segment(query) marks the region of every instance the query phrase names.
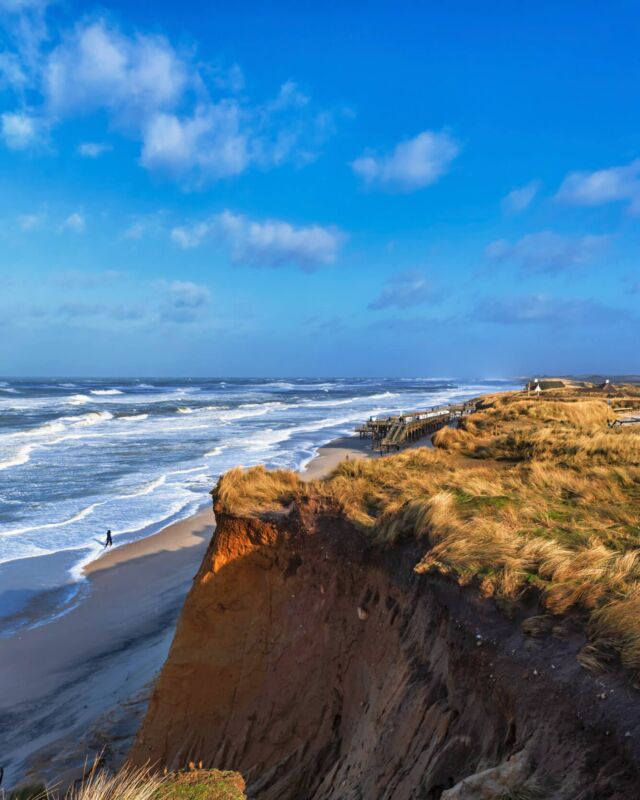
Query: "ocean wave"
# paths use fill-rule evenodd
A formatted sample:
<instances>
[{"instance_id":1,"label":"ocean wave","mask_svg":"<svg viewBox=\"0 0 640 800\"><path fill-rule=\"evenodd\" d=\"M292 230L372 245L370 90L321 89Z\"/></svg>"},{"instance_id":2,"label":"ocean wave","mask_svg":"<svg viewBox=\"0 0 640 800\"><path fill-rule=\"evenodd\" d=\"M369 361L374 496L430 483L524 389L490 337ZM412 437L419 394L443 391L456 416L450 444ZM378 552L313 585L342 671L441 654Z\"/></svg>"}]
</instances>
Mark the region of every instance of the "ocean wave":
<instances>
[{"instance_id":1,"label":"ocean wave","mask_svg":"<svg viewBox=\"0 0 640 800\"><path fill-rule=\"evenodd\" d=\"M177 413L186 414L190 414L195 413L196 409L189 407L178 407L177 409Z\"/></svg>"},{"instance_id":2,"label":"ocean wave","mask_svg":"<svg viewBox=\"0 0 640 800\"><path fill-rule=\"evenodd\" d=\"M31 452L35 447L35 445L24 445L17 450L11 457L0 462L0 471L2 471L17 466L21 466L29 461Z\"/></svg>"},{"instance_id":3,"label":"ocean wave","mask_svg":"<svg viewBox=\"0 0 640 800\"><path fill-rule=\"evenodd\" d=\"M70 422L74 426L88 426L107 421L114 418L114 416L111 412L105 411L97 411L93 412L89 412L83 415L76 417L64 417L63 419Z\"/></svg>"},{"instance_id":4,"label":"ocean wave","mask_svg":"<svg viewBox=\"0 0 640 800\"><path fill-rule=\"evenodd\" d=\"M241 405L238 409L234 409L220 412L217 416L222 422L229 422L251 417L262 416L272 411L287 408L287 404L279 402L273 402L271 403L250 403Z\"/></svg>"},{"instance_id":5,"label":"ocean wave","mask_svg":"<svg viewBox=\"0 0 640 800\"><path fill-rule=\"evenodd\" d=\"M209 468L206 466L200 466L198 467L188 468L177 470L172 471L167 474L169 475L174 475L187 474L206 471Z\"/></svg>"},{"instance_id":6,"label":"ocean wave","mask_svg":"<svg viewBox=\"0 0 640 800\"><path fill-rule=\"evenodd\" d=\"M67 399L67 402L72 405L83 405L92 400L89 396L82 394L76 394Z\"/></svg>"},{"instance_id":7,"label":"ocean wave","mask_svg":"<svg viewBox=\"0 0 640 800\"><path fill-rule=\"evenodd\" d=\"M117 416L118 421L132 422L137 421L143 421L149 418L149 414L145 413L137 414L127 415L125 414Z\"/></svg>"},{"instance_id":8,"label":"ocean wave","mask_svg":"<svg viewBox=\"0 0 640 800\"><path fill-rule=\"evenodd\" d=\"M79 521L90 515L95 509L107 501L101 501L93 503L76 513L71 517L65 520L51 523L44 523L37 525L27 526L20 528L9 529L8 531L0 532L0 538L7 536L14 536L30 532L64 527Z\"/></svg>"},{"instance_id":9,"label":"ocean wave","mask_svg":"<svg viewBox=\"0 0 640 800\"><path fill-rule=\"evenodd\" d=\"M121 395L125 393L118 389L106 389L102 390L100 389L90 390L90 394L100 396Z\"/></svg>"},{"instance_id":10,"label":"ocean wave","mask_svg":"<svg viewBox=\"0 0 640 800\"><path fill-rule=\"evenodd\" d=\"M143 496L150 494L165 484L167 479L167 475L163 475L138 489L133 492L122 495L118 495L115 499L126 499Z\"/></svg>"}]
</instances>

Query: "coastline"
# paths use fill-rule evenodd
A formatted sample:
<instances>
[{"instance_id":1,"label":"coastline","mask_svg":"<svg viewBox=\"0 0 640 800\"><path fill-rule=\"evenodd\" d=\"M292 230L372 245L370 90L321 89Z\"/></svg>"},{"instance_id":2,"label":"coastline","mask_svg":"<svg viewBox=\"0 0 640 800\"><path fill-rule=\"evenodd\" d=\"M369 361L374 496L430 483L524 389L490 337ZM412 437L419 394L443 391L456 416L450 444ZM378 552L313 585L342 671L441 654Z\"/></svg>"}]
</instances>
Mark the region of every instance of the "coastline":
<instances>
[{"instance_id":1,"label":"coastline","mask_svg":"<svg viewBox=\"0 0 640 800\"><path fill-rule=\"evenodd\" d=\"M33 778L72 780L82 771L86 755L103 751L106 763L120 764L145 711L151 687L168 653L181 608L215 527L212 509L206 509L143 539L110 549L84 567L85 597L66 612L41 625L20 630L0 640L0 750L5 771L4 787ZM329 473L344 458L374 457L368 442L346 435L327 444L299 472L305 480L318 479Z\"/></svg>"}]
</instances>

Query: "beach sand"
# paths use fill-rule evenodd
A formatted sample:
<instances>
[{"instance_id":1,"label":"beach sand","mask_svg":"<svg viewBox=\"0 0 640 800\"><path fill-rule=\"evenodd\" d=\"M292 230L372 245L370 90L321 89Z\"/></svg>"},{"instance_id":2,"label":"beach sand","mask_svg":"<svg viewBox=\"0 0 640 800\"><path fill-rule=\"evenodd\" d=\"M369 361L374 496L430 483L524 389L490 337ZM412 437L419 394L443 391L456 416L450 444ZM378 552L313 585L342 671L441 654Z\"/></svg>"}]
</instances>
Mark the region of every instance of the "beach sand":
<instances>
[{"instance_id":1,"label":"beach sand","mask_svg":"<svg viewBox=\"0 0 640 800\"><path fill-rule=\"evenodd\" d=\"M85 599L65 615L40 627L23 630L0 641L0 766L5 766L4 788L31 773L51 778L76 777L86 755L104 750L106 762L118 763L125 753L146 706L151 684L167 655L180 609L213 531L213 512L207 510L145 539L107 552L86 569L90 588Z\"/></svg>"},{"instance_id":2,"label":"beach sand","mask_svg":"<svg viewBox=\"0 0 640 800\"><path fill-rule=\"evenodd\" d=\"M87 596L66 614L40 627L23 630L0 640L0 766L5 766L4 788L33 777L70 781L82 774L85 758L103 752L107 765L119 765L126 754L145 710L154 680L167 656L181 607L214 530L213 511L206 510L140 541L109 550L86 568ZM307 480L321 478L345 458L373 457L369 442L355 437L342 437L321 448L301 474Z\"/></svg>"},{"instance_id":3,"label":"beach sand","mask_svg":"<svg viewBox=\"0 0 640 800\"><path fill-rule=\"evenodd\" d=\"M375 457L379 455L371 450L371 442L350 435L334 440L327 445L320 448L317 453L300 473L304 480L313 480L321 478L328 474L343 460L350 459Z\"/></svg>"}]
</instances>

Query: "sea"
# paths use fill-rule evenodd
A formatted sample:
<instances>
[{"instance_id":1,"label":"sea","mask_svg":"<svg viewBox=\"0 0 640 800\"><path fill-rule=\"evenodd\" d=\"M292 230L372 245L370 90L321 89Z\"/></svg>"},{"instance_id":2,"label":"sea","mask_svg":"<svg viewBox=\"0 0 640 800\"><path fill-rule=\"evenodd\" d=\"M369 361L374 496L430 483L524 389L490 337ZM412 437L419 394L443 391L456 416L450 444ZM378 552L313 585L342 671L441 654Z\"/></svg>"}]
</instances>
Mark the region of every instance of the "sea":
<instances>
[{"instance_id":1,"label":"sea","mask_svg":"<svg viewBox=\"0 0 640 800\"><path fill-rule=\"evenodd\" d=\"M209 505L209 494L219 475L232 467L264 464L270 468L303 468L323 445L350 432L371 415L383 415L469 399L479 394L522 387L520 380L386 379L111 379L107 380L53 379L0 379L0 635L9 635L25 625L42 624L79 602L86 587L82 567L103 553L106 530L111 529L115 546L138 540ZM33 612L43 592L49 599L40 614Z\"/></svg>"}]
</instances>

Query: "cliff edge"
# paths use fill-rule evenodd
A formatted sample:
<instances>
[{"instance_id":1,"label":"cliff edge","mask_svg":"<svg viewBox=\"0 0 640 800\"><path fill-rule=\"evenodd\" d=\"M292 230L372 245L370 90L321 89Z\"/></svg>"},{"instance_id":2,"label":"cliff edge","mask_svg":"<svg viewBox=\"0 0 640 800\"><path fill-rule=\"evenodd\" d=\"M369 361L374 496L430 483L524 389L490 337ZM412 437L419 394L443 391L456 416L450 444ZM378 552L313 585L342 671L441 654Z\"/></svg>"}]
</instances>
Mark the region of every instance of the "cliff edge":
<instances>
[{"instance_id":1,"label":"cliff edge","mask_svg":"<svg viewBox=\"0 0 640 800\"><path fill-rule=\"evenodd\" d=\"M264 800L447 800L480 799L626 800L640 795L640 699L619 659L601 671L595 654L591 670L584 669L589 646L597 654L603 643L590 633L586 607L578 601L561 614L549 611L543 588L534 585L517 593L517 602L507 603L507 590L494 576L486 587L486 576L453 580L453 560L445 563L444 534L425 540L416 534L417 519L431 531L438 522L433 509L426 517L400 503L403 525L392 525L393 537L374 535L329 491L300 486L289 473L274 473L279 484L277 504L242 500L230 503L224 477L213 496L218 526L184 607L174 641L131 756L136 763L157 762L172 770L200 760L207 766L241 771L247 783L247 796ZM406 487L402 458L422 467L429 458L436 473L441 455L425 453L387 458L385 467L351 465L344 470L393 469ZM388 510L379 505L374 514L389 531ZM494 503L481 509L501 514L505 503ZM437 568L428 562L437 550ZM262 472L253 484L271 474ZM365 508L375 501L367 494Z\"/></svg>"}]
</instances>

